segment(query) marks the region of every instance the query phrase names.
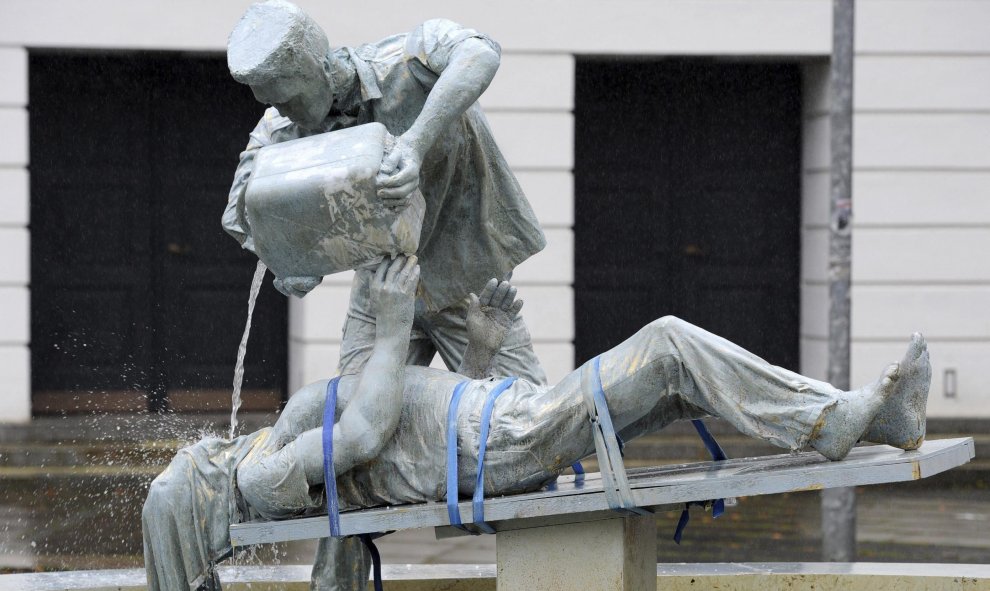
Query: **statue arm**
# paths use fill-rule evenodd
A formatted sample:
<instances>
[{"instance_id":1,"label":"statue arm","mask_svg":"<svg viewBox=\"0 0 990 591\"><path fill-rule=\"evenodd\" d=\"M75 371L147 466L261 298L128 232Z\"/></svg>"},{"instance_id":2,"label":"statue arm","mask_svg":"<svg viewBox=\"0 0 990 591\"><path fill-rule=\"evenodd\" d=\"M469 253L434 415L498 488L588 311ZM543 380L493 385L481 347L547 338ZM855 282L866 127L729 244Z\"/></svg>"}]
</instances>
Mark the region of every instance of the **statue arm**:
<instances>
[{"instance_id":1,"label":"statue arm","mask_svg":"<svg viewBox=\"0 0 990 591\"><path fill-rule=\"evenodd\" d=\"M382 262L371 285L372 300L377 309L376 338L372 353L356 382L354 394L342 413L334 431L334 466L339 474L375 458L393 434L397 426L401 412L405 365L413 319L415 293L419 278L417 259L413 256Z\"/></svg>"},{"instance_id":2,"label":"statue arm","mask_svg":"<svg viewBox=\"0 0 990 591\"><path fill-rule=\"evenodd\" d=\"M417 147L421 156L429 150L443 131L477 101L493 80L500 63L500 54L491 44L480 38L472 37L459 42L450 57L429 94L422 111L410 129L402 136Z\"/></svg>"},{"instance_id":3,"label":"statue arm","mask_svg":"<svg viewBox=\"0 0 990 591\"><path fill-rule=\"evenodd\" d=\"M458 373L474 379L482 379L494 375L493 361L500 351L506 336L523 305L523 301L516 299L517 289L505 281L499 282L493 278L487 283L480 296L470 294L470 302L466 319L468 342Z\"/></svg>"},{"instance_id":4,"label":"statue arm","mask_svg":"<svg viewBox=\"0 0 990 591\"><path fill-rule=\"evenodd\" d=\"M379 195L386 203L394 206L404 204L406 197L419 185L419 172L425 156L441 134L473 104L489 86L500 64L500 54L496 44L480 37L469 37L457 42L443 63L435 63L427 58L427 65L436 71L438 78L429 93L422 110L409 130L401 135L393 148L383 161L379 181Z\"/></svg>"}]
</instances>

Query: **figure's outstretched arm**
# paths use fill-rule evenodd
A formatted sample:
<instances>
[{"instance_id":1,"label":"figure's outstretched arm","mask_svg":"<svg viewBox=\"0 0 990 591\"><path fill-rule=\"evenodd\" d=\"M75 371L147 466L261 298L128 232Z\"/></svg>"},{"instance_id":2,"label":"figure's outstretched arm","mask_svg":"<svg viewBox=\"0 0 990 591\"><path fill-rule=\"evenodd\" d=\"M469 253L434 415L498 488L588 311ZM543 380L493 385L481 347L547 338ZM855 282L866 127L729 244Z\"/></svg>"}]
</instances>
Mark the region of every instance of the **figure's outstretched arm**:
<instances>
[{"instance_id":1,"label":"figure's outstretched arm","mask_svg":"<svg viewBox=\"0 0 990 591\"><path fill-rule=\"evenodd\" d=\"M338 475L377 456L397 427L401 410L405 364L413 318L415 294L420 272L416 257L410 256L382 262L371 285L372 300L377 312L376 338L371 357L361 372L355 387L355 392L334 428L334 464Z\"/></svg>"},{"instance_id":2,"label":"figure's outstretched arm","mask_svg":"<svg viewBox=\"0 0 990 591\"><path fill-rule=\"evenodd\" d=\"M458 373L474 379L480 379L491 376L493 372L492 361L499 352L506 336L523 305L523 301L516 299L517 289L505 281L500 282L493 278L487 284L480 295L470 294L470 303L466 319L468 342Z\"/></svg>"}]
</instances>

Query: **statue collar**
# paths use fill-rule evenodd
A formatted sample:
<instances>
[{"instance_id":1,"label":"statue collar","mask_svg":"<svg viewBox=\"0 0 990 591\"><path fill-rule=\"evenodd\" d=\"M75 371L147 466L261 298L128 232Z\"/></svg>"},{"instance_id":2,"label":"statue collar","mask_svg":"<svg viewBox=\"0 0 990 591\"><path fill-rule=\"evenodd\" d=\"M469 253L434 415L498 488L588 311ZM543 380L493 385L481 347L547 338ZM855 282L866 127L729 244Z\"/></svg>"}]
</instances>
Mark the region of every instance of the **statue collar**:
<instances>
[{"instance_id":1,"label":"statue collar","mask_svg":"<svg viewBox=\"0 0 990 591\"><path fill-rule=\"evenodd\" d=\"M347 75L346 68L341 68L331 73L337 88L346 88L346 91L336 98L336 108L343 112L349 112L362 103L381 98L382 94L375 74L370 65L364 60L350 47L335 50L335 57L341 62L345 62L354 68L354 74L351 79L339 83L338 78Z\"/></svg>"}]
</instances>

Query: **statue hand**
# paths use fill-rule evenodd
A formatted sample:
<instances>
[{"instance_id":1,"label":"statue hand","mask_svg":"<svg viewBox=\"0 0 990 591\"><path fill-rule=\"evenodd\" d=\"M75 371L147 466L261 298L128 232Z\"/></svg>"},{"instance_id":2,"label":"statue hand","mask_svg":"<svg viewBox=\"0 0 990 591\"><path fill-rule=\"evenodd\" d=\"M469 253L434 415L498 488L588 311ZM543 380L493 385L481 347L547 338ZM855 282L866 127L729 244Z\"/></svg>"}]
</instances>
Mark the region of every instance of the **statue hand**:
<instances>
[{"instance_id":1,"label":"statue hand","mask_svg":"<svg viewBox=\"0 0 990 591\"><path fill-rule=\"evenodd\" d=\"M402 209L408 205L408 197L419 187L419 178L422 161L422 156L414 141L409 140L404 136L400 136L391 150L387 153L382 162L377 178L378 189L377 194L389 208Z\"/></svg>"},{"instance_id":2,"label":"statue hand","mask_svg":"<svg viewBox=\"0 0 990 591\"><path fill-rule=\"evenodd\" d=\"M276 277L273 283L274 287L281 293L286 296L294 296L300 298L304 296L322 282L323 277L292 277L278 278Z\"/></svg>"},{"instance_id":3,"label":"statue hand","mask_svg":"<svg viewBox=\"0 0 990 591\"><path fill-rule=\"evenodd\" d=\"M466 327L469 343L474 343L494 355L500 350L503 341L523 305L523 300L516 300L517 289L506 281L500 282L493 278L487 283L480 296L472 293L466 319Z\"/></svg>"},{"instance_id":4,"label":"statue hand","mask_svg":"<svg viewBox=\"0 0 990 591\"><path fill-rule=\"evenodd\" d=\"M383 330L387 334L393 334L404 329L407 340L412 326L415 304L415 297L420 275L420 269L417 257L401 255L392 260L385 259L379 266L371 283L370 290L371 299L376 313L376 322L380 335Z\"/></svg>"}]
</instances>

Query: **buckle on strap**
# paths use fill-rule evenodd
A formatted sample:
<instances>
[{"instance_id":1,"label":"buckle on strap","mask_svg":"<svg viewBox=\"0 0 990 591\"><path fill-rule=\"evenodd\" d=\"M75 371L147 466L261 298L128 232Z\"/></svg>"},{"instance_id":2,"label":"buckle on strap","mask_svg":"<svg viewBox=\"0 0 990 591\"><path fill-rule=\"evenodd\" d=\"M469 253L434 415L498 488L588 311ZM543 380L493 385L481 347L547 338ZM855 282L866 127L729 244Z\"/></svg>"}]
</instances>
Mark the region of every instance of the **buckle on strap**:
<instances>
[{"instance_id":1,"label":"buckle on strap","mask_svg":"<svg viewBox=\"0 0 990 591\"><path fill-rule=\"evenodd\" d=\"M632 495L623 461L619 440L611 419L603 389L600 373L600 355L586 363L582 369L582 391L591 423L604 491L610 509L624 514L635 515L651 515L651 511L637 506Z\"/></svg>"}]
</instances>

